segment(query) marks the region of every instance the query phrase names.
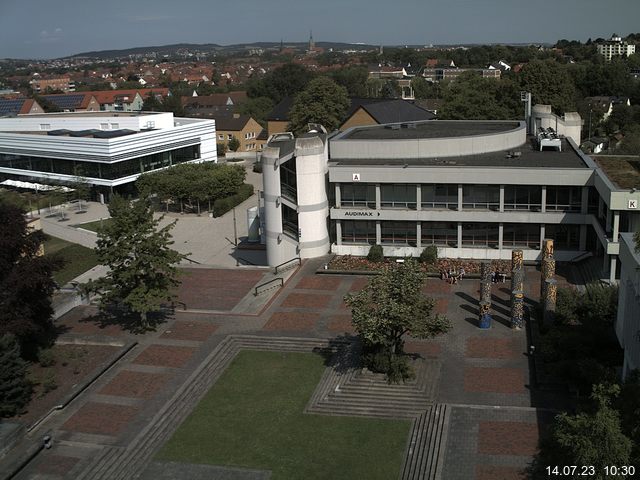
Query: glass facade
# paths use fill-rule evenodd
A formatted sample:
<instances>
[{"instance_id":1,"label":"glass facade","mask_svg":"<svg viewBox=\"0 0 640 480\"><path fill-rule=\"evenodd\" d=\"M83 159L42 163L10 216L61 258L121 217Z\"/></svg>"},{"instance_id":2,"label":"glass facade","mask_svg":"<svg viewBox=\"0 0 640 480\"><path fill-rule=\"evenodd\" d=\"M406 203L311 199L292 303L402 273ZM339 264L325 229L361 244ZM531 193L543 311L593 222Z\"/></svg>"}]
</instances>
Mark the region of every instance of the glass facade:
<instances>
[{"instance_id":1,"label":"glass facade","mask_svg":"<svg viewBox=\"0 0 640 480\"><path fill-rule=\"evenodd\" d=\"M540 186L512 185L505 185L504 190L504 210L507 211L519 210L530 211L541 211L542 203L542 187Z\"/></svg>"},{"instance_id":2,"label":"glass facade","mask_svg":"<svg viewBox=\"0 0 640 480\"><path fill-rule=\"evenodd\" d=\"M367 244L372 245L376 243L376 221L366 221L342 220L342 243L347 244Z\"/></svg>"},{"instance_id":3,"label":"glass facade","mask_svg":"<svg viewBox=\"0 0 640 480\"><path fill-rule=\"evenodd\" d=\"M582 195L580 187L552 186L548 186L546 194L546 211L581 212Z\"/></svg>"},{"instance_id":4,"label":"glass facade","mask_svg":"<svg viewBox=\"0 0 640 480\"><path fill-rule=\"evenodd\" d=\"M497 248L499 243L499 223L464 223L462 226L462 247L480 247Z\"/></svg>"},{"instance_id":5,"label":"glass facade","mask_svg":"<svg viewBox=\"0 0 640 480\"><path fill-rule=\"evenodd\" d=\"M421 243L423 247L427 245L433 245L454 247L457 246L457 223L425 222L421 222Z\"/></svg>"},{"instance_id":6,"label":"glass facade","mask_svg":"<svg viewBox=\"0 0 640 480\"><path fill-rule=\"evenodd\" d=\"M417 198L416 195L416 185L410 184L381 184L381 207L392 208L416 209Z\"/></svg>"},{"instance_id":7,"label":"glass facade","mask_svg":"<svg viewBox=\"0 0 640 480\"><path fill-rule=\"evenodd\" d=\"M280 174L281 190L282 196L287 198L297 203L297 187L296 164L295 158L280 165Z\"/></svg>"},{"instance_id":8,"label":"glass facade","mask_svg":"<svg viewBox=\"0 0 640 480\"><path fill-rule=\"evenodd\" d=\"M521 248L540 249L540 224L526 224L504 223L503 226L503 247L507 248L516 247Z\"/></svg>"},{"instance_id":9,"label":"glass facade","mask_svg":"<svg viewBox=\"0 0 640 480\"><path fill-rule=\"evenodd\" d=\"M421 187L421 208L426 209L446 209L457 210L458 206L458 189L457 185L449 185L423 184Z\"/></svg>"},{"instance_id":10,"label":"glass facade","mask_svg":"<svg viewBox=\"0 0 640 480\"><path fill-rule=\"evenodd\" d=\"M170 151L153 154L118 162L109 163L105 162L91 162L79 160L70 160L30 156L24 156L0 153L0 167L34 171L38 172L69 175L78 175L80 171L82 176L89 178L113 180L162 168L200 158L200 145L195 145Z\"/></svg>"},{"instance_id":11,"label":"glass facade","mask_svg":"<svg viewBox=\"0 0 640 480\"><path fill-rule=\"evenodd\" d=\"M283 232L297 240L299 235L298 216L297 212L293 209L282 203L281 209L282 213L282 218Z\"/></svg>"},{"instance_id":12,"label":"glass facade","mask_svg":"<svg viewBox=\"0 0 640 480\"><path fill-rule=\"evenodd\" d=\"M376 189L374 184L341 184L341 205L348 207L364 207L375 208L376 204Z\"/></svg>"},{"instance_id":13,"label":"glass facade","mask_svg":"<svg viewBox=\"0 0 640 480\"><path fill-rule=\"evenodd\" d=\"M404 245L415 246L416 244L416 222L398 221L381 221L381 243L384 244Z\"/></svg>"},{"instance_id":14,"label":"glass facade","mask_svg":"<svg viewBox=\"0 0 640 480\"><path fill-rule=\"evenodd\" d=\"M500 201L500 187L497 185L463 185L463 209L467 209L498 210Z\"/></svg>"},{"instance_id":15,"label":"glass facade","mask_svg":"<svg viewBox=\"0 0 640 480\"><path fill-rule=\"evenodd\" d=\"M558 250L577 250L579 247L579 233L580 229L579 225L557 224L545 224L545 237L554 239L554 248Z\"/></svg>"}]
</instances>

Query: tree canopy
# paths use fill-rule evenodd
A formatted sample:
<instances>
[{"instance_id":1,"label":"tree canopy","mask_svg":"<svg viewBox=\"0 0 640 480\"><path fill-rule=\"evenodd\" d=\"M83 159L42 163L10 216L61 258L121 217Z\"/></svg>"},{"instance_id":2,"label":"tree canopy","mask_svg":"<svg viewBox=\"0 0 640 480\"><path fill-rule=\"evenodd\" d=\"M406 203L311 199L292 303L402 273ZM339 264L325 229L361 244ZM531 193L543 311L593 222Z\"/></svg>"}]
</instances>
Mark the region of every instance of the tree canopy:
<instances>
[{"instance_id":1,"label":"tree canopy","mask_svg":"<svg viewBox=\"0 0 640 480\"><path fill-rule=\"evenodd\" d=\"M246 170L240 166L217 164L207 162L197 164L191 163L179 164L169 169L148 173L139 177L136 183L137 188L143 197L157 196L161 201L171 203L185 202L189 204L193 201L200 202L213 202L218 199L230 196L238 192L246 177Z\"/></svg>"},{"instance_id":2,"label":"tree canopy","mask_svg":"<svg viewBox=\"0 0 640 480\"><path fill-rule=\"evenodd\" d=\"M287 63L270 72L261 78L251 78L247 84L247 93L250 98L268 97L276 104L286 97L295 95L303 90L313 78L314 74L301 65L291 63Z\"/></svg>"},{"instance_id":3,"label":"tree canopy","mask_svg":"<svg viewBox=\"0 0 640 480\"><path fill-rule=\"evenodd\" d=\"M297 133L305 133L308 123L317 123L322 125L329 131L335 130L340 126L349 107L350 103L346 89L327 77L318 77L310 82L306 89L297 96L290 112L290 130Z\"/></svg>"},{"instance_id":4,"label":"tree canopy","mask_svg":"<svg viewBox=\"0 0 640 480\"><path fill-rule=\"evenodd\" d=\"M99 293L101 309L105 311L112 307L120 307L136 316L134 329L145 330L149 328L148 313L158 311L164 302L169 302L173 297L172 289L179 285L177 265L185 256L169 248L173 243L170 234L175 222L159 229L160 219L154 219L149 203L145 198L132 202L114 194L109 206L109 211L112 221L104 223L98 230L98 236L96 252L101 263L109 267L108 273L103 277L85 284L86 291Z\"/></svg>"},{"instance_id":5,"label":"tree canopy","mask_svg":"<svg viewBox=\"0 0 640 480\"><path fill-rule=\"evenodd\" d=\"M62 260L54 256L39 256L41 245L45 237L41 230L31 231L28 227L22 211L17 207L0 200L0 223L3 227L3 232L0 236L0 335L11 334L16 336L21 345L24 355L31 355L39 345L48 343L53 330L51 298L56 286L52 276L53 272L62 266Z\"/></svg>"},{"instance_id":6,"label":"tree canopy","mask_svg":"<svg viewBox=\"0 0 640 480\"><path fill-rule=\"evenodd\" d=\"M564 413L557 416L549 434L541 443L541 450L531 468L532 478L549 478L546 466L558 466L577 465L592 466L596 469L593 478L605 479L618 477L613 475L605 476L605 467L612 465L629 465L632 443L622 432L619 413L611 406L612 400L620 393L620 387L616 385L595 385L591 398L594 403L593 410L571 415Z\"/></svg>"},{"instance_id":7,"label":"tree canopy","mask_svg":"<svg viewBox=\"0 0 640 480\"><path fill-rule=\"evenodd\" d=\"M431 338L449 331L451 327L450 321L444 316L434 312L435 301L422 293L422 287L426 277L418 262L407 258L403 264L385 271L380 275L373 278L363 290L345 296L345 302L352 310L352 322L356 331L365 344L365 352L374 352L369 361L379 364L380 357L389 358L385 365L387 374L391 380L395 380L399 372L401 380L406 378L406 365L400 365L400 372L394 370L398 367L398 357L402 357L404 344L403 336L409 333L412 337L422 339Z\"/></svg>"},{"instance_id":8,"label":"tree canopy","mask_svg":"<svg viewBox=\"0 0 640 480\"><path fill-rule=\"evenodd\" d=\"M575 111L575 87L571 77L566 66L553 60L534 60L525 65L519 76L520 86L524 90L532 93L533 103L551 105L553 110L560 113Z\"/></svg>"}]
</instances>

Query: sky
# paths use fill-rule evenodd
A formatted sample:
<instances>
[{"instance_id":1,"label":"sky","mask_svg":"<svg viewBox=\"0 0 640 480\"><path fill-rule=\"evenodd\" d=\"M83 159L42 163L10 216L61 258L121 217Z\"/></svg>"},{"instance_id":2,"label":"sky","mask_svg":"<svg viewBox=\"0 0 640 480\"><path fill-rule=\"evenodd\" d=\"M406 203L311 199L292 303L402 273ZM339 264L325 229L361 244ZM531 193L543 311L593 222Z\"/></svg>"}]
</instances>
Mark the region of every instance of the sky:
<instances>
[{"instance_id":1,"label":"sky","mask_svg":"<svg viewBox=\"0 0 640 480\"><path fill-rule=\"evenodd\" d=\"M306 42L312 30L315 42L328 41L382 45L410 45L487 43L553 43L562 38L585 41L589 38L609 38L613 32L623 35L640 31L640 0L306 0L98 0L0 0L0 58L56 58L89 51L184 43L214 43L224 45L262 41Z\"/></svg>"}]
</instances>

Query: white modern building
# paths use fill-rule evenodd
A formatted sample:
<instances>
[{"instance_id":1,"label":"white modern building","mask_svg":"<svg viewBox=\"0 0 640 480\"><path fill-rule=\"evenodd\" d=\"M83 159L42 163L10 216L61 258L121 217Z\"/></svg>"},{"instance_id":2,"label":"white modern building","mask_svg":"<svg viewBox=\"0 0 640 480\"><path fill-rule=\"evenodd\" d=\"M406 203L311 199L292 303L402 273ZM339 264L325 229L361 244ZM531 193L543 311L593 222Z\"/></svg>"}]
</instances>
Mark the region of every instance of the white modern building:
<instances>
[{"instance_id":1,"label":"white modern building","mask_svg":"<svg viewBox=\"0 0 640 480\"><path fill-rule=\"evenodd\" d=\"M297 255L304 257L321 255L330 251L342 255L366 255L373 244L382 245L386 256L418 256L426 246L437 245L441 257L480 259L510 259L512 249L524 249L525 260L534 261L540 258L543 238L554 238L558 261L576 260L590 253L603 257L603 269L613 281L616 277L620 233L640 228L640 179L636 190L614 183L599 164L578 149L581 119L576 113L557 118L546 106L535 106L528 130L524 121L427 121L351 128L326 140L322 134L310 134L299 139L273 137L266 147L263 167L268 261L271 266ZM301 148L310 142L318 145L314 151ZM326 161L326 175L321 168Z\"/></svg>"},{"instance_id":2,"label":"white modern building","mask_svg":"<svg viewBox=\"0 0 640 480\"><path fill-rule=\"evenodd\" d=\"M613 57L618 56L623 56L627 57L634 54L636 47L634 44L630 44L622 40L620 36L614 33L611 38L603 43L597 44L597 52L605 58L605 61L610 62Z\"/></svg>"},{"instance_id":3,"label":"white modern building","mask_svg":"<svg viewBox=\"0 0 640 480\"><path fill-rule=\"evenodd\" d=\"M112 191L125 192L132 191L134 181L143 173L169 167L178 163L193 162L217 161L215 122L210 120L183 118L174 118L172 113L140 112L79 112L26 115L0 119L0 179L22 180L44 184L74 182L80 175L94 187L94 192L108 196Z\"/></svg>"}]
</instances>

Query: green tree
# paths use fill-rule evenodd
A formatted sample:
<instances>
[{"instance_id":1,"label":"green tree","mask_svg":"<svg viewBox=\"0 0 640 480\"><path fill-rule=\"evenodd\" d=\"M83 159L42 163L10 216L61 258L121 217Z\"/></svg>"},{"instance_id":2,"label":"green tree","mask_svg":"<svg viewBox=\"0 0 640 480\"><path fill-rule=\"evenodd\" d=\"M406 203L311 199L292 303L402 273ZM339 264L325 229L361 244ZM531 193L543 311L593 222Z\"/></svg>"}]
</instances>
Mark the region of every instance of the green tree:
<instances>
[{"instance_id":1,"label":"green tree","mask_svg":"<svg viewBox=\"0 0 640 480\"><path fill-rule=\"evenodd\" d=\"M366 85L368 76L367 68L363 66L350 66L352 67L341 68L332 72L331 73L331 77L337 84L346 88L349 96L352 97L367 97L367 89Z\"/></svg>"},{"instance_id":2,"label":"green tree","mask_svg":"<svg viewBox=\"0 0 640 480\"><path fill-rule=\"evenodd\" d=\"M0 337L0 417L10 417L20 413L25 405L29 402L32 392L32 386L27 377L27 363L21 358L19 343L13 335L4 335Z\"/></svg>"},{"instance_id":3,"label":"green tree","mask_svg":"<svg viewBox=\"0 0 640 480\"><path fill-rule=\"evenodd\" d=\"M159 229L160 219L154 219L148 200L144 199L132 202L115 194L109 205L109 211L112 221L104 224L98 229L98 235L96 252L101 263L109 267L109 271L105 277L89 282L85 285L86 291L100 293L100 306L104 310L114 306L123 307L138 318L136 327L142 330L149 329L148 312L158 312L164 302L170 301L173 297L172 291L179 283L176 265L187 256L170 249L172 242L170 232L175 222Z\"/></svg>"},{"instance_id":4,"label":"green tree","mask_svg":"<svg viewBox=\"0 0 640 480\"><path fill-rule=\"evenodd\" d=\"M237 109L238 113L251 116L253 118L264 128L266 127L266 120L269 113L273 110L274 104L270 98L266 97L259 97L255 98L248 98L246 101L239 105Z\"/></svg>"},{"instance_id":5,"label":"green tree","mask_svg":"<svg viewBox=\"0 0 640 480\"><path fill-rule=\"evenodd\" d=\"M85 177L83 168L80 166L76 166L74 170L75 177L73 182L71 186L74 190L75 196L78 202L78 210L83 211L83 201L89 201L91 189L90 185Z\"/></svg>"},{"instance_id":6,"label":"green tree","mask_svg":"<svg viewBox=\"0 0 640 480\"><path fill-rule=\"evenodd\" d=\"M234 135L230 141L229 139L227 146L230 151L235 152L240 148L240 141Z\"/></svg>"},{"instance_id":7,"label":"green tree","mask_svg":"<svg viewBox=\"0 0 640 480\"><path fill-rule=\"evenodd\" d=\"M53 331L51 298L56 286L51 274L62 266L62 260L55 256L42 257L38 255L45 237L41 230L31 231L28 227L22 211L17 207L0 200L0 223L2 230L0 237L0 335L11 334L15 335L20 343L23 355L31 356L36 353L38 346L49 344Z\"/></svg>"},{"instance_id":8,"label":"green tree","mask_svg":"<svg viewBox=\"0 0 640 480\"><path fill-rule=\"evenodd\" d=\"M261 79L253 77L247 82L247 93L250 98L264 97L268 97L276 104L286 97L295 95L305 89L314 76L314 74L301 65L291 63L286 63L270 72Z\"/></svg>"},{"instance_id":9,"label":"green tree","mask_svg":"<svg viewBox=\"0 0 640 480\"><path fill-rule=\"evenodd\" d=\"M629 465L632 443L622 432L619 413L611 406L612 400L620 393L619 385L594 385L591 397L594 404L593 411L582 412L575 415L562 414L557 416L548 437L541 441L539 454L534 461L531 468L532 479L549 479L546 466L567 466L576 465L593 466L596 472L591 478L603 480L619 478L619 476L605 475L605 467L612 465ZM578 476L566 477L569 478L583 478Z\"/></svg>"},{"instance_id":10,"label":"green tree","mask_svg":"<svg viewBox=\"0 0 640 480\"><path fill-rule=\"evenodd\" d=\"M534 60L525 65L519 76L520 85L522 89L532 93L533 102L537 104L547 104L552 106L553 110L559 113L563 113L575 110L575 89L573 81L568 72L567 66L561 64L553 60Z\"/></svg>"},{"instance_id":11,"label":"green tree","mask_svg":"<svg viewBox=\"0 0 640 480\"><path fill-rule=\"evenodd\" d=\"M332 80L327 77L320 77L311 81L306 89L297 96L290 112L290 122L289 129L297 133L305 132L309 123L317 123L322 125L329 131L335 130L341 125L350 103L346 89L338 85Z\"/></svg>"},{"instance_id":12,"label":"green tree","mask_svg":"<svg viewBox=\"0 0 640 480\"><path fill-rule=\"evenodd\" d=\"M445 119L484 120L492 120L512 118L517 115L513 110L513 99L505 98L500 83L494 79L481 78L476 72L466 72L450 83L443 91L444 105L438 113L439 118Z\"/></svg>"},{"instance_id":13,"label":"green tree","mask_svg":"<svg viewBox=\"0 0 640 480\"><path fill-rule=\"evenodd\" d=\"M373 278L364 289L356 293L348 294L345 298L345 302L351 309L354 328L363 341L365 354L364 361L369 367L387 374L390 381L397 381L407 378L411 373L406 364L406 358L403 354L404 336L408 334L415 338L427 339L450 331L451 323L445 316L434 313L435 301L422 293L422 287L426 277L419 264L414 259L406 259L404 263Z\"/></svg>"}]
</instances>

